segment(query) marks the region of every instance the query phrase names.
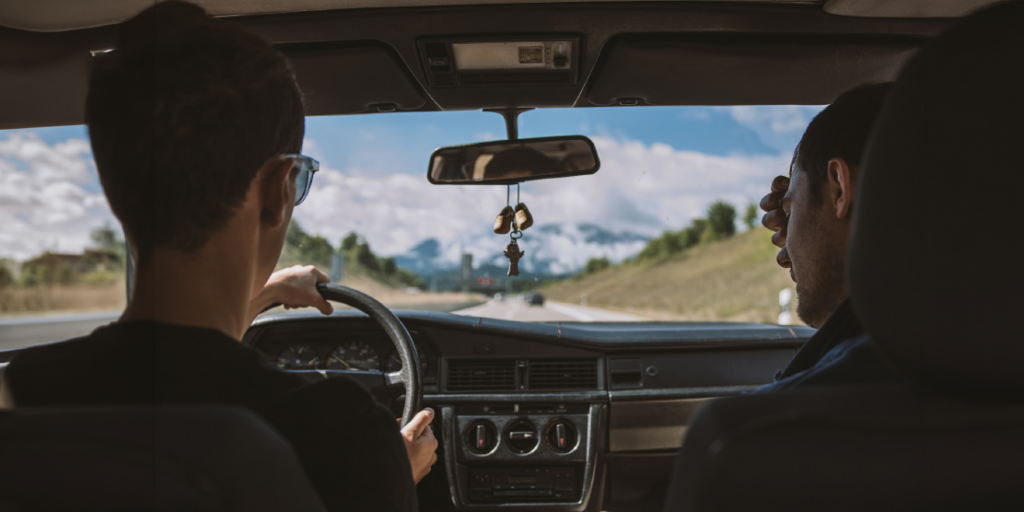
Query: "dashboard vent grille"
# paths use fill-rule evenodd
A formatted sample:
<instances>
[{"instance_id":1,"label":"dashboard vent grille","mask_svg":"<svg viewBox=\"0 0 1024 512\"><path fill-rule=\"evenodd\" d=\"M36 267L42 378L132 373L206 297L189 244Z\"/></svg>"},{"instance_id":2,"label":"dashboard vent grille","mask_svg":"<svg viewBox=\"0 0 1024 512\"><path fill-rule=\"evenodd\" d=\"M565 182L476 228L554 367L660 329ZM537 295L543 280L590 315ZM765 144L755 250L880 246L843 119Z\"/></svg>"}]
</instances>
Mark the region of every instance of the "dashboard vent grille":
<instances>
[{"instance_id":1,"label":"dashboard vent grille","mask_svg":"<svg viewBox=\"0 0 1024 512\"><path fill-rule=\"evenodd\" d=\"M515 360L449 360L447 374L447 389L451 391L515 391Z\"/></svg>"},{"instance_id":2,"label":"dashboard vent grille","mask_svg":"<svg viewBox=\"0 0 1024 512\"><path fill-rule=\"evenodd\" d=\"M567 360L537 361L530 361L529 387L531 390L574 389L597 389L597 360Z\"/></svg>"}]
</instances>

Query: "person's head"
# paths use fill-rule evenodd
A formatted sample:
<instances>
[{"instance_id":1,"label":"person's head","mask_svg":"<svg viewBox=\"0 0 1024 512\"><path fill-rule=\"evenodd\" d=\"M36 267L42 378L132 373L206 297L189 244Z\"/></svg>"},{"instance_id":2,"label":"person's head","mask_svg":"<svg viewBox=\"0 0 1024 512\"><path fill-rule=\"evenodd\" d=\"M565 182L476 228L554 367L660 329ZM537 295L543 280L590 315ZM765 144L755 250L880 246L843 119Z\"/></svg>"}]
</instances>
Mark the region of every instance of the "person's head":
<instances>
[{"instance_id":1,"label":"person's head","mask_svg":"<svg viewBox=\"0 0 1024 512\"><path fill-rule=\"evenodd\" d=\"M806 324L817 327L821 325L849 293L845 269L847 244L852 219L856 180L862 154L872 126L880 110L891 83L861 85L842 94L812 120L795 150L790 170L791 180L789 189L783 200L783 209L788 217L785 253L780 254L779 263L789 267L799 295L797 314Z\"/></svg>"},{"instance_id":2,"label":"person's head","mask_svg":"<svg viewBox=\"0 0 1024 512\"><path fill-rule=\"evenodd\" d=\"M297 167L278 155L300 151L304 133L304 113L301 95L291 69L282 55L268 42L228 22L209 18L199 6L170 0L154 5L118 27L114 51L96 56L87 98L86 119L97 168L108 202L124 228L142 268L155 251L196 252L225 231L244 210L254 226L245 226L257 239L257 269L269 276L279 255L295 201Z\"/></svg>"}]
</instances>

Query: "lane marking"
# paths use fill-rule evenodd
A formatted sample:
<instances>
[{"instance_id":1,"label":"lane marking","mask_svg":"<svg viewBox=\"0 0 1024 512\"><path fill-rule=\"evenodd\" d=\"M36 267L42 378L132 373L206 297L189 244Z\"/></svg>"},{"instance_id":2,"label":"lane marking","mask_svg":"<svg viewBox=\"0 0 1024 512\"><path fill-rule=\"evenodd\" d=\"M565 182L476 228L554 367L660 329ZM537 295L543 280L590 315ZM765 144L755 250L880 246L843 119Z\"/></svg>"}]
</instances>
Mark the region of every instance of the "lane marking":
<instances>
[{"instance_id":1,"label":"lane marking","mask_svg":"<svg viewBox=\"0 0 1024 512\"><path fill-rule=\"evenodd\" d=\"M581 322L594 322L595 318L570 307L545 301L544 307L551 310L570 316Z\"/></svg>"}]
</instances>

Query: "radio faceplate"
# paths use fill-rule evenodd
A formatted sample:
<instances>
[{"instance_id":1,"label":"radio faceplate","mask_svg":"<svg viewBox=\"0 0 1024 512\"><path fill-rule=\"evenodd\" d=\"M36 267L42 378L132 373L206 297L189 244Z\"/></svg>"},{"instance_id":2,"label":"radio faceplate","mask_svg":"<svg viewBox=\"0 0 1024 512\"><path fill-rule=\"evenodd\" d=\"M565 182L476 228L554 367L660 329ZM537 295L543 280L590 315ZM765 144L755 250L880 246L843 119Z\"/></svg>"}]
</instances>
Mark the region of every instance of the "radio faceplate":
<instances>
[{"instance_id":1,"label":"radio faceplate","mask_svg":"<svg viewBox=\"0 0 1024 512\"><path fill-rule=\"evenodd\" d=\"M576 468L571 466L557 467L502 467L470 468L470 500L474 502L535 501L574 501L578 499L576 491L579 487Z\"/></svg>"}]
</instances>

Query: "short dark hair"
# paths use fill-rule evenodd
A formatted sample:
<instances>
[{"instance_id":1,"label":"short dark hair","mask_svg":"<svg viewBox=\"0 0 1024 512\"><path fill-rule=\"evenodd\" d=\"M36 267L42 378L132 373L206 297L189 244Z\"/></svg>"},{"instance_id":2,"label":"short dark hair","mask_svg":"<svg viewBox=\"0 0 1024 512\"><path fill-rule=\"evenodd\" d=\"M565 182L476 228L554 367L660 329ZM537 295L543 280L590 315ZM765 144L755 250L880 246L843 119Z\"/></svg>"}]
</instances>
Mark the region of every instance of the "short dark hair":
<instances>
[{"instance_id":1,"label":"short dark hair","mask_svg":"<svg viewBox=\"0 0 1024 512\"><path fill-rule=\"evenodd\" d=\"M159 2L118 27L114 51L96 56L90 80L86 109L86 119L98 173L110 205L142 257L156 247L168 246L188 252L200 248L215 230L222 228L243 200L259 168L274 154L299 152L304 134L304 115L301 94L287 61L270 43L234 24L208 17L202 7L179 1Z\"/></svg>"},{"instance_id":2,"label":"short dark hair","mask_svg":"<svg viewBox=\"0 0 1024 512\"><path fill-rule=\"evenodd\" d=\"M813 118L795 149L790 169L790 175L798 168L807 175L810 197L816 203L820 203L822 186L827 180L827 165L832 158L842 158L848 165L859 166L872 127L881 110L886 95L891 88L892 82L860 85L841 94L835 101L820 112Z\"/></svg>"}]
</instances>

